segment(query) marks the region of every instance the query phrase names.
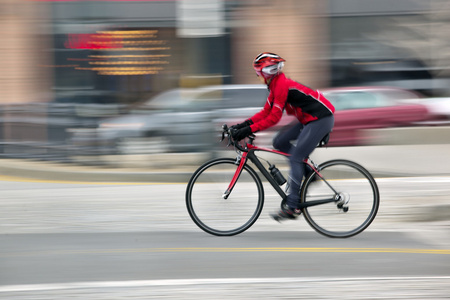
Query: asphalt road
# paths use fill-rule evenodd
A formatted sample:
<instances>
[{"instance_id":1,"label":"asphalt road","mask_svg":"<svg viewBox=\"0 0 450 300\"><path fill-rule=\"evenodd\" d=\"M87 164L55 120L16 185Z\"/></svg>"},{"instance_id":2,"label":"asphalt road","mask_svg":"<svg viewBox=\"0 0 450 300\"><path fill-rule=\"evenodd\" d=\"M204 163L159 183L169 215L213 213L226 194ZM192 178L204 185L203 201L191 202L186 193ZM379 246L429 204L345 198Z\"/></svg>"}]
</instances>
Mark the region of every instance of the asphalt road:
<instances>
[{"instance_id":1,"label":"asphalt road","mask_svg":"<svg viewBox=\"0 0 450 300\"><path fill-rule=\"evenodd\" d=\"M353 239L343 240L325 239L312 232L295 233L291 232L249 232L233 238L219 238L207 236L200 232L185 233L179 232L145 232L141 233L82 233L60 234L10 235L2 236L2 272L0 282L7 285L64 283L88 281L111 281L208 278L327 277L348 278L386 276L398 277L437 276L449 276L450 250L437 248L409 234L389 232L370 232Z\"/></svg>"},{"instance_id":2,"label":"asphalt road","mask_svg":"<svg viewBox=\"0 0 450 300\"><path fill-rule=\"evenodd\" d=\"M234 237L217 237L206 234L192 223L184 207L184 184L80 183L20 179L3 177L0 186L0 299L257 299L447 299L450 292L450 221L446 212L450 187L448 177L378 178L382 202L376 221L364 233L349 239L332 239L324 237L311 230L303 219L279 224L272 221L266 214L279 206L277 196L266 187L266 206L260 219L249 231Z\"/></svg>"}]
</instances>

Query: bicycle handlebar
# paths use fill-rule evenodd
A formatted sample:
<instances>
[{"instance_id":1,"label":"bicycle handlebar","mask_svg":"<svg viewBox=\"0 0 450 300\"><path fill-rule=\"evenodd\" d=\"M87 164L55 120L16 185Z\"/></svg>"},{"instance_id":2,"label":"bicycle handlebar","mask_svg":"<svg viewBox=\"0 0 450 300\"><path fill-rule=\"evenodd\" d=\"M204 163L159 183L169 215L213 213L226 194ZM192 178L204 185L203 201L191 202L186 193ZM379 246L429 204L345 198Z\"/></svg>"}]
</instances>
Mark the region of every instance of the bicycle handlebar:
<instances>
[{"instance_id":1,"label":"bicycle handlebar","mask_svg":"<svg viewBox=\"0 0 450 300\"><path fill-rule=\"evenodd\" d=\"M223 141L225 139L225 135L228 139L228 145L226 146L232 145L242 152L248 152L248 151L247 147L243 147L239 142L239 141L234 140L232 136L232 133L238 129L229 128L227 124L223 124L222 129L223 129L222 133L222 137L221 141ZM251 141L251 144L255 137L256 136L252 134L247 137L249 137Z\"/></svg>"}]
</instances>

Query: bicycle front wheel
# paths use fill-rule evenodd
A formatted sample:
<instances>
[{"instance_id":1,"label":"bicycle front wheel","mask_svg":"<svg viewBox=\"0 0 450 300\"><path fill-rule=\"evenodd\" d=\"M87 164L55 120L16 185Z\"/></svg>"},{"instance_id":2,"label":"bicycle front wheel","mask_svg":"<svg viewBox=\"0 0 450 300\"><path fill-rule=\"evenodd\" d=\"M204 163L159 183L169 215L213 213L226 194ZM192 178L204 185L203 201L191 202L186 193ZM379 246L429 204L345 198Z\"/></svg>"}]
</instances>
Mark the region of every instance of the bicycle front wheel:
<instances>
[{"instance_id":1,"label":"bicycle front wheel","mask_svg":"<svg viewBox=\"0 0 450 300\"><path fill-rule=\"evenodd\" d=\"M363 167L353 162L345 160L332 160L319 165L318 170L322 177L312 174L306 178L301 191L301 202L306 206L303 210L306 221L318 232L328 237L345 238L353 236L360 233L368 227L374 219L377 213L379 205L379 191L376 182L370 173ZM320 204L319 200L327 203Z\"/></svg>"},{"instance_id":2,"label":"bicycle front wheel","mask_svg":"<svg viewBox=\"0 0 450 300\"><path fill-rule=\"evenodd\" d=\"M218 236L229 236L241 233L251 227L258 218L263 208L264 198L263 186L260 179L255 171L250 166L245 165L230 195L226 199L222 198L236 172L237 166L234 159L228 158L219 158L206 163L199 168L193 175L188 184L186 192L186 205L190 216L196 225L206 232Z\"/></svg>"}]
</instances>

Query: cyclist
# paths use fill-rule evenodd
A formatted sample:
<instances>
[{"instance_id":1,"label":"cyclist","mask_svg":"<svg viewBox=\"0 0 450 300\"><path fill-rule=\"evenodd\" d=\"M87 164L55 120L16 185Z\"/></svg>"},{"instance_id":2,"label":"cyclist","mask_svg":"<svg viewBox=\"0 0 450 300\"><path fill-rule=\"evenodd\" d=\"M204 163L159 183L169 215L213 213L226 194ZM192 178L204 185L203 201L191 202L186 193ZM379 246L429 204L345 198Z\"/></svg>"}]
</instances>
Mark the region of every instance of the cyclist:
<instances>
[{"instance_id":1,"label":"cyclist","mask_svg":"<svg viewBox=\"0 0 450 300\"><path fill-rule=\"evenodd\" d=\"M298 208L300 193L301 181L305 173L305 166L304 159L308 157L320 142L332 129L334 125L334 106L323 95L320 91L311 89L300 83L286 77L282 71L285 60L276 54L268 52L262 52L254 59L253 66L259 79L266 84L270 92L263 109L242 123L232 126L232 137L236 140L241 140L253 133L264 130L277 124L280 120L285 110L288 115L295 115L298 121L278 133L273 140L274 149L290 154L290 164L289 187L286 205L270 217L278 221L297 218L301 211ZM295 139L296 145L291 144Z\"/></svg>"}]
</instances>

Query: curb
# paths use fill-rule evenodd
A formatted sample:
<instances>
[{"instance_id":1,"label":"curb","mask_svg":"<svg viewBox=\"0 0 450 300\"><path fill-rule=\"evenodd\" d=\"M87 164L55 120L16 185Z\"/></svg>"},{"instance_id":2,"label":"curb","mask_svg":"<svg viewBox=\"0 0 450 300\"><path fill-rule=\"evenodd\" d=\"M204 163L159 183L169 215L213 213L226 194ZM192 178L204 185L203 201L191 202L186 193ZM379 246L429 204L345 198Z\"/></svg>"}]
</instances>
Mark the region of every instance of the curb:
<instances>
[{"instance_id":1,"label":"curb","mask_svg":"<svg viewBox=\"0 0 450 300\"><path fill-rule=\"evenodd\" d=\"M194 167L191 171L187 169L179 170L157 170L153 171L131 170L112 169L102 168L89 168L69 165L65 166L46 162L22 161L15 160L6 162L3 159L0 163L0 174L6 176L19 177L40 180L68 181L91 182L153 182L158 183L171 182L180 183L187 182L193 173Z\"/></svg>"}]
</instances>

